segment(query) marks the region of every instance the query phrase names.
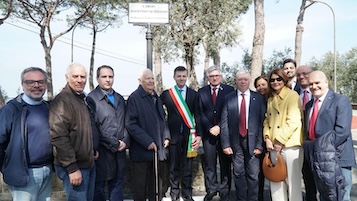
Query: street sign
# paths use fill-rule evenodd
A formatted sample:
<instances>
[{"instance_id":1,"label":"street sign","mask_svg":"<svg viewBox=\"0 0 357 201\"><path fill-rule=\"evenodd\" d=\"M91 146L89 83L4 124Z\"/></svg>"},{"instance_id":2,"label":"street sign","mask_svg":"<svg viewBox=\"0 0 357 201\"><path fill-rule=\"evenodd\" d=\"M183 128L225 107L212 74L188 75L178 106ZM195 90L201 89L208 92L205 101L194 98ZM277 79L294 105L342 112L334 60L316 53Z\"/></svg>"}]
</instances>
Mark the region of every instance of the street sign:
<instances>
[{"instance_id":1,"label":"street sign","mask_svg":"<svg viewBox=\"0 0 357 201\"><path fill-rule=\"evenodd\" d=\"M139 2L141 3L129 3L129 23L138 24L165 24L169 23L169 4L167 3L149 3L147 2L143 3Z\"/></svg>"}]
</instances>

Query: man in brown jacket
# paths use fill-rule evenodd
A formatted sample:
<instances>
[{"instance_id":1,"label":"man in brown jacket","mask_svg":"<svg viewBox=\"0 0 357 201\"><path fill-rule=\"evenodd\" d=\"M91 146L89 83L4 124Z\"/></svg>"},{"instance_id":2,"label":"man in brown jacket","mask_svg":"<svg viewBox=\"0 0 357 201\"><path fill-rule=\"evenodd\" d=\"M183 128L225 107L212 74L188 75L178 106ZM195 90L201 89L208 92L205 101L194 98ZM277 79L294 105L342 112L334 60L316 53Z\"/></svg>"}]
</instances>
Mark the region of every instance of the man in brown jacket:
<instances>
[{"instance_id":1,"label":"man in brown jacket","mask_svg":"<svg viewBox=\"0 0 357 201\"><path fill-rule=\"evenodd\" d=\"M68 67L66 75L67 84L63 89L50 104L49 118L50 126L51 142L54 147L54 159L55 169L58 176L63 182L64 190L66 194L67 200L74 200L89 201L93 200L95 177L94 154L91 120L91 114L89 109L85 100L85 95L83 92L86 82L87 74L85 69L81 64L73 63Z\"/></svg>"}]
</instances>

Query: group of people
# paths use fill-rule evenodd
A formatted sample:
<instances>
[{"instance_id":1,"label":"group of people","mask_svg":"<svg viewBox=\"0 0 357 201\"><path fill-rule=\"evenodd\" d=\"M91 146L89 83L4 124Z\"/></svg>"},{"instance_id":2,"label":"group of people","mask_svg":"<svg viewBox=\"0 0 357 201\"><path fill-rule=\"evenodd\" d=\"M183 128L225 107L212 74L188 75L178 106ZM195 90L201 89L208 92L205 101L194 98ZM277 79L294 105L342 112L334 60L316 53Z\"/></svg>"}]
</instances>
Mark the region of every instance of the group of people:
<instances>
[{"instance_id":1,"label":"group of people","mask_svg":"<svg viewBox=\"0 0 357 201\"><path fill-rule=\"evenodd\" d=\"M236 88L222 83L222 75L219 66L209 67L206 72L209 84L196 91L186 85L188 70L181 65L174 69L173 78L176 84L159 95L155 92L155 80L151 70L145 69L138 78L139 86L126 100L113 89L114 69L104 64L97 69L97 87L88 94L83 93L87 78L87 73L83 65L76 63L69 65L66 74L67 84L52 101L42 99L47 87L47 74L41 68L31 67L24 70L20 76L24 93L13 99L0 109L0 167L5 182L9 187L14 201L50 201L52 189L52 171L62 180L67 200L123 201L123 188L126 172L126 148L130 151L133 197L135 201L161 200L164 195L162 191L162 179L166 176L161 163L168 160L170 193L171 200L192 201L192 162L202 141L204 153L203 164L206 193L204 200L209 201L218 195L222 201L230 200L232 177L235 185L237 200L263 200L264 178L262 171L262 159L267 151L273 156L278 152L283 156L287 169L287 178L280 182L269 181L272 201L303 201L301 179L305 182L306 200L317 200L318 194L321 200L350 200L350 192L352 185L352 167L356 164L352 142L351 129L352 109L348 98L332 91L328 86L326 75L320 71L313 71L308 65L297 68L294 59L285 59L282 69L273 69L267 78L260 76L254 80L255 91L249 89L251 78L248 71L239 70L236 75ZM220 172L216 170L219 161Z\"/></svg>"}]
</instances>

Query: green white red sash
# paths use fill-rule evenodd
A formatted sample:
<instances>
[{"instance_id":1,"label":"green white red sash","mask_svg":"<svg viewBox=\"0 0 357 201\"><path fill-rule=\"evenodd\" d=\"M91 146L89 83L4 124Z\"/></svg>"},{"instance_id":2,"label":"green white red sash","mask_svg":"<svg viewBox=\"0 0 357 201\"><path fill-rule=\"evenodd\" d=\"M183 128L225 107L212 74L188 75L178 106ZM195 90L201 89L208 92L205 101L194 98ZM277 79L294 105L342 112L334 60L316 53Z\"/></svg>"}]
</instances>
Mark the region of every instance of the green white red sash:
<instances>
[{"instance_id":1,"label":"green white red sash","mask_svg":"<svg viewBox=\"0 0 357 201\"><path fill-rule=\"evenodd\" d=\"M175 87L169 89L169 91L170 95L176 106L186 125L190 130L190 132L188 144L187 156L188 158L197 156L197 151L192 148L192 143L195 137L196 137L195 120L188 107L177 86L173 86Z\"/></svg>"}]
</instances>

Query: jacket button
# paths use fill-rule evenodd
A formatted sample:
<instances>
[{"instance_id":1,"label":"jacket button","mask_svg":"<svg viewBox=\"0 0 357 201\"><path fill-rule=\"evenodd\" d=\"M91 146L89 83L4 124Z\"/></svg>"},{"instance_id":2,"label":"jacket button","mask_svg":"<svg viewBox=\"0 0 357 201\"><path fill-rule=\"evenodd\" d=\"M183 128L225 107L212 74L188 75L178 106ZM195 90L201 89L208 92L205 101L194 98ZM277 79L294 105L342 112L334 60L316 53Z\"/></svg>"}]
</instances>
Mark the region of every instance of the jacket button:
<instances>
[{"instance_id":1,"label":"jacket button","mask_svg":"<svg viewBox=\"0 0 357 201\"><path fill-rule=\"evenodd\" d=\"M271 115L271 113L268 114Z\"/></svg>"},{"instance_id":2,"label":"jacket button","mask_svg":"<svg viewBox=\"0 0 357 201\"><path fill-rule=\"evenodd\" d=\"M277 126L277 128L280 128L280 126Z\"/></svg>"},{"instance_id":3,"label":"jacket button","mask_svg":"<svg viewBox=\"0 0 357 201\"><path fill-rule=\"evenodd\" d=\"M271 127L268 128L271 129Z\"/></svg>"},{"instance_id":4,"label":"jacket button","mask_svg":"<svg viewBox=\"0 0 357 201\"><path fill-rule=\"evenodd\" d=\"M218 112L215 110L212 112L215 114Z\"/></svg>"},{"instance_id":5,"label":"jacket button","mask_svg":"<svg viewBox=\"0 0 357 201\"><path fill-rule=\"evenodd\" d=\"M279 111L278 114L280 114Z\"/></svg>"}]
</instances>

